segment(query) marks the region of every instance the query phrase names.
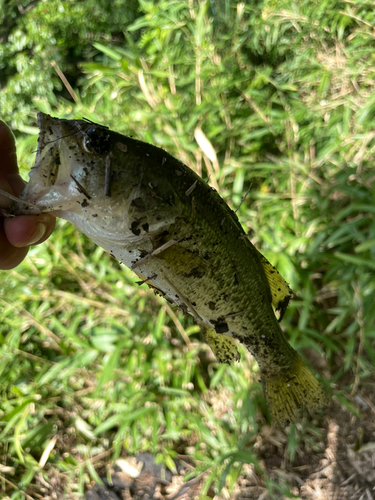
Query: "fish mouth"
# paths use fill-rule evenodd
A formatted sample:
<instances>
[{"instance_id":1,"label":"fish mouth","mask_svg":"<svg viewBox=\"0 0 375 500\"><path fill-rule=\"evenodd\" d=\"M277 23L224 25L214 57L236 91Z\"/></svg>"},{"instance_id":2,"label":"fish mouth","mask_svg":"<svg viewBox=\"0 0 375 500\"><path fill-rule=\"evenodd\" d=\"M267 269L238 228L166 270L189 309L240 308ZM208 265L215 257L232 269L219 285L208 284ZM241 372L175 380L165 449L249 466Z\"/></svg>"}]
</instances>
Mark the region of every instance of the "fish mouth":
<instances>
[{"instance_id":1,"label":"fish mouth","mask_svg":"<svg viewBox=\"0 0 375 500\"><path fill-rule=\"evenodd\" d=\"M39 133L37 154L33 168L37 168L42 163L43 159L50 153L51 157L48 162L49 167L48 171L45 171L43 177L45 186L48 187L54 186L56 182L59 169L61 164L59 148L54 147L54 143L60 139L62 134L61 127L57 120L43 113L38 113L38 126L40 131Z\"/></svg>"},{"instance_id":2,"label":"fish mouth","mask_svg":"<svg viewBox=\"0 0 375 500\"><path fill-rule=\"evenodd\" d=\"M61 139L70 135L78 134L76 130L69 130L66 124L69 120L63 120L54 118L47 114L39 112L37 118L37 122L39 129L38 145L35 162L29 174L29 181L20 196L20 200L25 200L12 206L12 213L15 215L28 214L37 214L47 212L53 212L57 210L66 210L70 208L75 200L72 199L72 194L68 192L71 185L71 168L62 151ZM32 205L26 205L27 201Z\"/></svg>"},{"instance_id":3,"label":"fish mouth","mask_svg":"<svg viewBox=\"0 0 375 500\"><path fill-rule=\"evenodd\" d=\"M61 139L63 134L62 131L61 121L50 116L40 112L37 117L37 121L40 132L38 139L38 145L35 163L32 169L40 169L39 175L40 181L46 189L55 185L61 164L60 153L59 149L55 143ZM45 164L44 168L40 166Z\"/></svg>"}]
</instances>

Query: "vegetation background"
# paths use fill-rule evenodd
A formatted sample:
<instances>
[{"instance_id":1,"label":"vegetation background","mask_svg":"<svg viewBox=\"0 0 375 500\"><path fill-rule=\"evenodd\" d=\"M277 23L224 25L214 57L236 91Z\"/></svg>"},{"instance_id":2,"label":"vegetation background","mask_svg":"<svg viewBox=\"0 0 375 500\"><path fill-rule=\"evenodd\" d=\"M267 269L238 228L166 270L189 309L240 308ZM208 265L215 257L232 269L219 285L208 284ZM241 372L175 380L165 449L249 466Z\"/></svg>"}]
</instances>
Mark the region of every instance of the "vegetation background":
<instances>
[{"instance_id":1,"label":"vegetation background","mask_svg":"<svg viewBox=\"0 0 375 500\"><path fill-rule=\"evenodd\" d=\"M119 498L143 498L136 484L121 488L112 481L118 458L152 456L165 480L153 478L152 498L185 498L175 491L185 486L186 498L217 499L272 498L375 498L374 294L375 242L374 126L375 110L375 15L372 2L323 0L237 2L226 0L88 0L84 2L48 0L8 0L0 3L0 114L17 136L19 161L25 177L33 162L37 136L36 111L66 118L84 117L168 150L211 183L231 207L237 208L250 184L251 190L237 213L250 238L290 283L295 295L282 324L291 343L322 378L332 401L325 411L283 432L272 427L258 380L257 365L246 353L234 366L218 366L191 318L187 318L143 286L139 287L133 274L62 220L48 242L31 250L27 259L13 271L1 272L0 321L0 485L2 498L101 498L106 489Z\"/></svg>"}]
</instances>

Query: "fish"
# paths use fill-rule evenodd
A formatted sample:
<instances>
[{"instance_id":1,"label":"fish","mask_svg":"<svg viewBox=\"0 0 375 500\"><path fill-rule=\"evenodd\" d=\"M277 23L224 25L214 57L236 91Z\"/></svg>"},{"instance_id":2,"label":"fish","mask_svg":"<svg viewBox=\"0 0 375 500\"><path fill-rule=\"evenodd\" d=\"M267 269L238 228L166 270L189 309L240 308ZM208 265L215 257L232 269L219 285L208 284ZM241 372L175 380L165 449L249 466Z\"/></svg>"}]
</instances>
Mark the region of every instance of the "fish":
<instances>
[{"instance_id":1,"label":"fish","mask_svg":"<svg viewBox=\"0 0 375 500\"><path fill-rule=\"evenodd\" d=\"M293 295L289 285L269 262L253 245L243 229L236 214L213 188L192 170L161 148L112 131L108 127L85 120L72 120L55 118L38 112L39 139L35 163L29 174L29 180L17 203L12 204L10 215L50 213L69 221L79 230L129 268L154 291L192 316L200 327L204 338L220 363L232 363L240 358L238 344L244 345L258 363L263 391L272 419L282 429L299 420L302 408L314 413L326 404L326 396L317 379L288 341L279 324Z\"/></svg>"}]
</instances>

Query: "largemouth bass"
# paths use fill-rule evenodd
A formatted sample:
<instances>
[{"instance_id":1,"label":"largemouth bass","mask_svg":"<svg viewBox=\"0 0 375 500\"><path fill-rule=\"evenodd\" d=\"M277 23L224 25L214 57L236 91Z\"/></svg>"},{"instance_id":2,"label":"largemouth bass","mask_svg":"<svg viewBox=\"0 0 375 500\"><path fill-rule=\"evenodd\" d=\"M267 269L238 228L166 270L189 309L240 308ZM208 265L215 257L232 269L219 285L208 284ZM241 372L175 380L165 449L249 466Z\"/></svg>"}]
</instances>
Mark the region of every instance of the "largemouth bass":
<instances>
[{"instance_id":1,"label":"largemouth bass","mask_svg":"<svg viewBox=\"0 0 375 500\"><path fill-rule=\"evenodd\" d=\"M298 354L288 343L273 310L280 310L280 320L292 295L288 285L273 267L251 244L236 216L215 190L190 169L162 149L114 132L103 126L82 120L65 120L38 113L40 131L36 160L25 189L20 198L25 202L13 206L13 214L33 214L53 211L59 217L68 220L91 239L131 269L149 286L191 315L201 327L203 335L220 362L231 363L239 358L237 347L239 341L247 348L259 364L263 390L273 420L282 427L296 421L299 409L316 410L324 404L325 396L317 380Z\"/></svg>"}]
</instances>

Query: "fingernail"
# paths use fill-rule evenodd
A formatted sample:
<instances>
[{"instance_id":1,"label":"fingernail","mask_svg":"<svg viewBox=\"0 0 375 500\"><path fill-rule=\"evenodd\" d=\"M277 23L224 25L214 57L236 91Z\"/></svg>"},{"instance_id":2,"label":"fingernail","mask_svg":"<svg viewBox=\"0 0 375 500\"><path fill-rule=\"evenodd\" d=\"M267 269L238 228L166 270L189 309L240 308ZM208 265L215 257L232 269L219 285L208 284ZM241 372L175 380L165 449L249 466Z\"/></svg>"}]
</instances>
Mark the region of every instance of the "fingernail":
<instances>
[{"instance_id":1,"label":"fingernail","mask_svg":"<svg viewBox=\"0 0 375 500\"><path fill-rule=\"evenodd\" d=\"M47 226L44 224L39 222L36 227L35 231L34 232L28 241L27 245L33 245L37 243L38 241L42 239L45 234L47 230Z\"/></svg>"},{"instance_id":2,"label":"fingernail","mask_svg":"<svg viewBox=\"0 0 375 500\"><path fill-rule=\"evenodd\" d=\"M45 214L41 214L37 216L38 218L38 223L43 223L47 222L51 220L51 216L49 214L43 213Z\"/></svg>"}]
</instances>

